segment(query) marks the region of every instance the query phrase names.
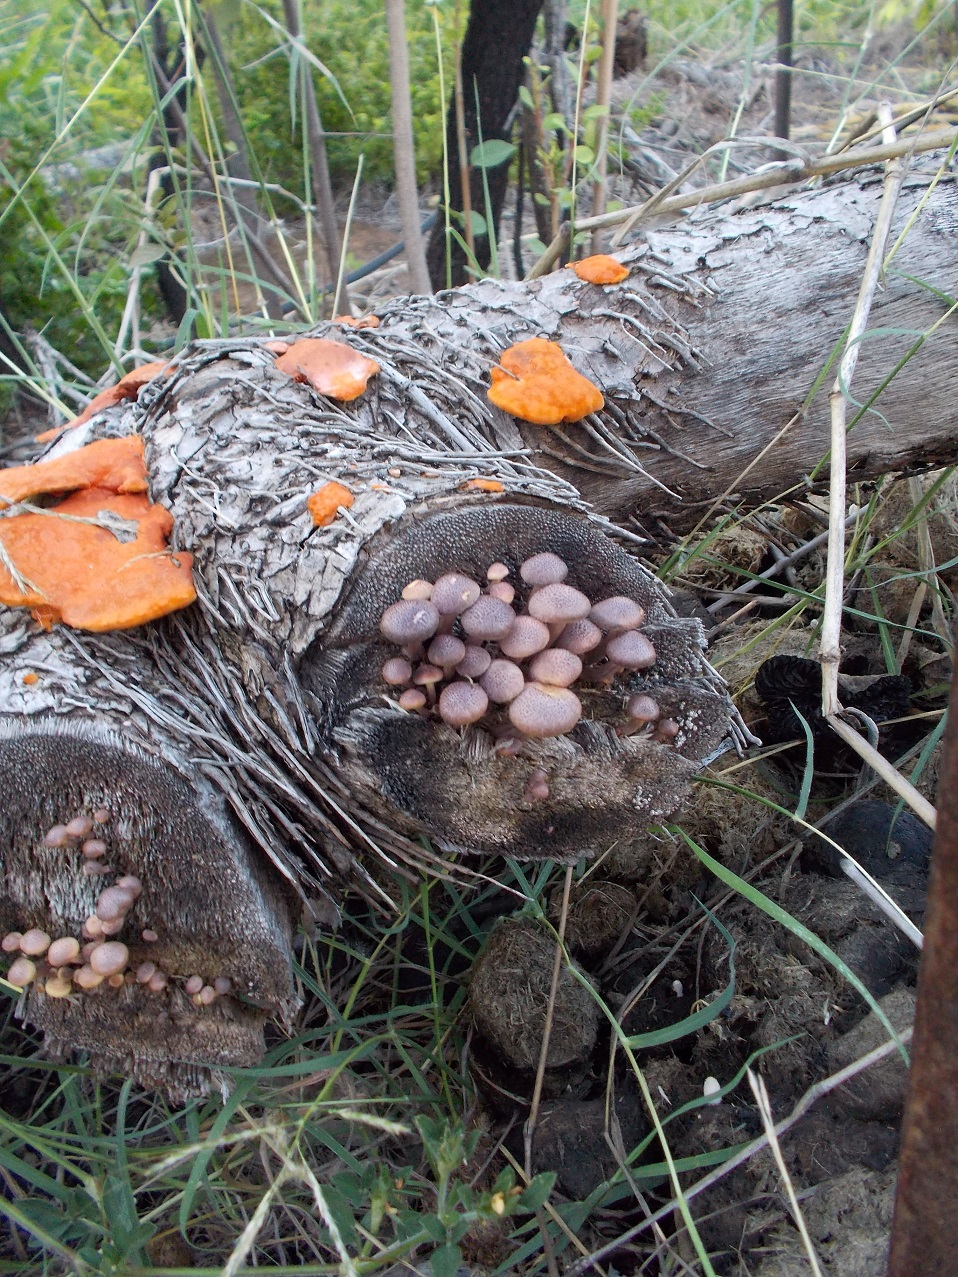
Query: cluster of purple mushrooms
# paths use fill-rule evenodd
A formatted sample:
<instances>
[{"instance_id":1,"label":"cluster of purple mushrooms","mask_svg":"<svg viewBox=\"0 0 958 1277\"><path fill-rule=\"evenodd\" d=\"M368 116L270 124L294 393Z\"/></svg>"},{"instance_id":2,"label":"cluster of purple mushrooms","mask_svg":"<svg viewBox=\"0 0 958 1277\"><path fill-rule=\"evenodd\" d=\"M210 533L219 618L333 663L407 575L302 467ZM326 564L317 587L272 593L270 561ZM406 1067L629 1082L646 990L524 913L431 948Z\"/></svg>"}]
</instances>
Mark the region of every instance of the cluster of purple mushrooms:
<instances>
[{"instance_id":1,"label":"cluster of purple mushrooms","mask_svg":"<svg viewBox=\"0 0 958 1277\"><path fill-rule=\"evenodd\" d=\"M498 561L487 568L485 588L461 572L444 573L434 582L416 578L404 587L401 599L385 608L380 621L381 634L403 652L382 664L382 677L389 687L402 690L397 699L401 709L440 719L454 729L480 723L496 736L500 752L518 753L525 740L565 735L582 717L583 703L574 688L611 689L617 675L648 670L656 661L655 647L640 627L647 617L641 604L620 594L593 603L583 592L565 583L569 567L556 553L543 552L526 559L519 568L520 583L510 584L510 568ZM642 731L661 743L672 742L679 732L679 723L662 715L658 702L646 692L626 697L623 720L615 728L620 736Z\"/></svg>"},{"instance_id":2,"label":"cluster of purple mushrooms","mask_svg":"<svg viewBox=\"0 0 958 1277\"><path fill-rule=\"evenodd\" d=\"M35 982L50 998L64 998L105 985L117 989L134 982L156 993L163 993L172 978L150 960L131 968L129 946L113 937L122 932L143 888L140 878L130 874L121 874L100 892L94 910L83 923L80 936L53 937L41 928L9 932L0 939L0 951L13 957L5 980L21 989ZM45 834L41 843L46 849L79 850L81 858L80 872L87 877L102 878L115 872L104 860L109 846L102 834L111 814L103 807L90 816L77 815L64 824L53 825ZM208 982L199 975L191 975L182 983L185 992L196 1006L207 1006L230 992L231 982L224 976ZM158 933L148 927L140 929L140 938L146 945L158 942Z\"/></svg>"}]
</instances>

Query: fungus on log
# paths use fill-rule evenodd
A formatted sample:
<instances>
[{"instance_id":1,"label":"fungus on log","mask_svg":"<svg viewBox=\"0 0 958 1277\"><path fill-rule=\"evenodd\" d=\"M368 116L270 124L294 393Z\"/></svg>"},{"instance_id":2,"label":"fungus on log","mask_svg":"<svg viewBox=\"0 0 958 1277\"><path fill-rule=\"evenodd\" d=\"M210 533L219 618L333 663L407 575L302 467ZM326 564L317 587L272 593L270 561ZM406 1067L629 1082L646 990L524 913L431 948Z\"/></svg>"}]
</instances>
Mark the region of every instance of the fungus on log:
<instances>
[{"instance_id":1,"label":"fungus on log","mask_svg":"<svg viewBox=\"0 0 958 1277\"><path fill-rule=\"evenodd\" d=\"M181 353L163 394L117 403L73 435L140 435L146 443L152 496L173 514L180 541L194 552L197 605L144 627L106 636L42 631L17 611L0 613L0 769L14 780L0 792L0 927L6 937L38 930L50 938L127 946L127 967L101 976L86 957L71 979L81 994L60 997L62 979L10 941L4 962L34 963L21 1006L57 1050L87 1045L105 1066L129 1061L135 1076L184 1093L210 1084L218 1067L255 1057L262 1017L290 1014L294 998L287 962L293 908L328 917L344 879L389 906L363 858L382 854L401 870L466 874L477 852L571 859L634 837L681 801L690 777L714 751L746 738L724 687L705 661L701 626L674 616L666 594L636 559L637 527L690 518L750 461L740 493L763 496L810 470L828 446L816 403L773 450L766 447L801 405L823 337L841 336L877 197L866 187L826 188L670 231L626 251L631 278L603 294L565 270L527 287L486 281L442 298L403 299L383 308L378 329L350 331L350 346L380 366L374 393L334 404L285 374L256 338L198 343ZM927 408L936 395L953 415L953 320L943 322L881 396L882 423L866 415L850 431L850 452L865 470L937 459L955 444ZM542 333L557 338L604 393L606 407L579 426L524 425L487 403L490 372L509 346ZM940 183L904 242L872 318L877 328L931 327L948 305L958 193ZM553 736L518 729L480 682L495 660L516 665L525 685L567 692L582 706L579 720ZM539 653L562 649L580 658L583 671L567 689L534 676L527 638L508 656L509 618L539 620L549 635ZM319 456L323 474L355 496L348 517L316 527L302 495L315 487ZM535 616L534 599L558 583L588 600L574 618ZM400 601L427 615L428 625L384 633L383 616ZM567 566L563 581L525 580L522 567L546 556ZM864 394L888 371L866 344L858 371ZM449 574L465 579L447 612L432 601L433 585ZM768 248L754 269L736 249L744 235ZM642 610L638 627L605 611L615 598ZM899 217L908 218L924 192L906 186ZM776 318L753 331L758 296ZM499 483L501 493L467 488L474 479ZM440 636L460 640L464 654L437 647ZM814 318L795 307L795 297L815 299ZM915 431L887 439L887 420ZM910 283L906 273L932 281L939 292Z\"/></svg>"}]
</instances>

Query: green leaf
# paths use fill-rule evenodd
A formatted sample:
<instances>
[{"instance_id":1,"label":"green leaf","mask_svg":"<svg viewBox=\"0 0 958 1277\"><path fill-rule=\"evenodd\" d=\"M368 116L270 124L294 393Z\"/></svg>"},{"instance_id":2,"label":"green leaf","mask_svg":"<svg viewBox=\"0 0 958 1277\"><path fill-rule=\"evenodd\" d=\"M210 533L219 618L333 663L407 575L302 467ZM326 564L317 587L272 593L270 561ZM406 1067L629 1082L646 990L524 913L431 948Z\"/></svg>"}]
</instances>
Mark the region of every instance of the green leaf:
<instances>
[{"instance_id":1,"label":"green leaf","mask_svg":"<svg viewBox=\"0 0 958 1277\"><path fill-rule=\"evenodd\" d=\"M148 265L163 257L166 251L163 245L156 243L147 243L135 249L131 255L129 263L131 268Z\"/></svg>"},{"instance_id":2,"label":"green leaf","mask_svg":"<svg viewBox=\"0 0 958 1277\"><path fill-rule=\"evenodd\" d=\"M196 308L188 308L185 313L179 325L174 345L174 353L177 353L185 347L192 338L194 324L201 316L201 312Z\"/></svg>"},{"instance_id":3,"label":"green leaf","mask_svg":"<svg viewBox=\"0 0 958 1277\"><path fill-rule=\"evenodd\" d=\"M492 138L483 141L472 150L470 160L472 166L481 169L495 168L510 160L517 148L512 144L501 139Z\"/></svg>"},{"instance_id":4,"label":"green leaf","mask_svg":"<svg viewBox=\"0 0 958 1277\"><path fill-rule=\"evenodd\" d=\"M470 211L470 221L473 237L483 236L487 234L487 223L485 218L474 209Z\"/></svg>"},{"instance_id":5,"label":"green leaf","mask_svg":"<svg viewBox=\"0 0 958 1277\"><path fill-rule=\"evenodd\" d=\"M458 1246L451 1244L446 1244L435 1249L431 1256L431 1270L433 1277L456 1277L462 1258L461 1252Z\"/></svg>"},{"instance_id":6,"label":"green leaf","mask_svg":"<svg viewBox=\"0 0 958 1277\"><path fill-rule=\"evenodd\" d=\"M535 110L535 105L534 100L528 88L524 85L520 85L519 92L520 100L524 106L531 110Z\"/></svg>"},{"instance_id":7,"label":"green leaf","mask_svg":"<svg viewBox=\"0 0 958 1277\"><path fill-rule=\"evenodd\" d=\"M584 144L580 144L575 147L574 153L576 162L585 165L591 165L595 159L595 151L590 147Z\"/></svg>"},{"instance_id":8,"label":"green leaf","mask_svg":"<svg viewBox=\"0 0 958 1277\"><path fill-rule=\"evenodd\" d=\"M592 104L584 109L581 113L580 119L583 123L591 120L608 116L609 110L608 105Z\"/></svg>"},{"instance_id":9,"label":"green leaf","mask_svg":"<svg viewBox=\"0 0 958 1277\"><path fill-rule=\"evenodd\" d=\"M542 122L543 131L555 131L568 132L567 126L564 118L559 112L547 113Z\"/></svg>"},{"instance_id":10,"label":"green leaf","mask_svg":"<svg viewBox=\"0 0 958 1277\"><path fill-rule=\"evenodd\" d=\"M536 1211L545 1204L555 1184L557 1177L555 1172L544 1172L535 1176L519 1197L518 1204L520 1209L532 1212Z\"/></svg>"}]
</instances>

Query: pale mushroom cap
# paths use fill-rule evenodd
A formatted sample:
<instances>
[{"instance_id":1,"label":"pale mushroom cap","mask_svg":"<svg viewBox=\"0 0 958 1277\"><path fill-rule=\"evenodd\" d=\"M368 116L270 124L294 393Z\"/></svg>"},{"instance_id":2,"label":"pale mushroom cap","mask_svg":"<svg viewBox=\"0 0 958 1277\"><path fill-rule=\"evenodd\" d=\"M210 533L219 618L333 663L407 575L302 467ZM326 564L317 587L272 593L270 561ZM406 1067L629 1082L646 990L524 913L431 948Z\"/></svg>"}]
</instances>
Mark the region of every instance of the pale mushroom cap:
<instances>
[{"instance_id":1,"label":"pale mushroom cap","mask_svg":"<svg viewBox=\"0 0 958 1277\"><path fill-rule=\"evenodd\" d=\"M421 664L415 671L413 675L413 683L417 686L421 687L423 686L427 687L432 686L441 681L443 677L443 671L437 666L429 664Z\"/></svg>"},{"instance_id":2,"label":"pale mushroom cap","mask_svg":"<svg viewBox=\"0 0 958 1277\"><path fill-rule=\"evenodd\" d=\"M645 609L634 600L625 596L612 596L594 604L589 615L589 619L604 630L621 629L630 630L636 628L644 622L646 616Z\"/></svg>"},{"instance_id":3,"label":"pale mushroom cap","mask_svg":"<svg viewBox=\"0 0 958 1277\"><path fill-rule=\"evenodd\" d=\"M639 693L630 697L627 703L626 710L629 719L634 722L641 723L646 723L655 721L659 718L660 708L657 702L649 694Z\"/></svg>"},{"instance_id":4,"label":"pale mushroom cap","mask_svg":"<svg viewBox=\"0 0 958 1277\"><path fill-rule=\"evenodd\" d=\"M519 571L522 579L528 586L542 586L562 582L568 574L568 566L559 556L551 552L544 552L532 556L521 564Z\"/></svg>"},{"instance_id":5,"label":"pale mushroom cap","mask_svg":"<svg viewBox=\"0 0 958 1277\"><path fill-rule=\"evenodd\" d=\"M95 973L104 977L108 977L123 971L129 961L129 951L126 945L120 942L112 941L107 941L97 945L91 952L89 959L89 966Z\"/></svg>"},{"instance_id":6,"label":"pale mushroom cap","mask_svg":"<svg viewBox=\"0 0 958 1277\"><path fill-rule=\"evenodd\" d=\"M401 596L403 600L426 600L431 598L433 587L432 583L424 579L416 579L406 584L402 591Z\"/></svg>"},{"instance_id":7,"label":"pale mushroom cap","mask_svg":"<svg viewBox=\"0 0 958 1277\"><path fill-rule=\"evenodd\" d=\"M403 686L411 681L412 675L412 667L410 662L402 657L395 657L387 660L382 666L381 673L384 681L391 686Z\"/></svg>"},{"instance_id":8,"label":"pale mushroom cap","mask_svg":"<svg viewBox=\"0 0 958 1277\"><path fill-rule=\"evenodd\" d=\"M106 854L107 848L107 844L104 840L97 838L86 839L82 844L81 849L83 856L89 859L96 859Z\"/></svg>"},{"instance_id":9,"label":"pale mushroom cap","mask_svg":"<svg viewBox=\"0 0 958 1277\"><path fill-rule=\"evenodd\" d=\"M185 991L190 995L198 993L205 983L201 976L194 974L187 979L185 983Z\"/></svg>"},{"instance_id":10,"label":"pale mushroom cap","mask_svg":"<svg viewBox=\"0 0 958 1277\"><path fill-rule=\"evenodd\" d=\"M456 673L465 678L477 679L490 667L492 657L488 650L476 644L467 644L463 659L456 668Z\"/></svg>"},{"instance_id":11,"label":"pale mushroom cap","mask_svg":"<svg viewBox=\"0 0 958 1277\"><path fill-rule=\"evenodd\" d=\"M457 615L472 606L480 598L481 588L478 583L461 573L446 573L439 577L433 587L431 601L442 615Z\"/></svg>"},{"instance_id":12,"label":"pale mushroom cap","mask_svg":"<svg viewBox=\"0 0 958 1277\"><path fill-rule=\"evenodd\" d=\"M460 727L477 721L482 718L488 708L488 696L481 686L472 683L457 681L445 686L439 698L438 707L441 718L451 726Z\"/></svg>"},{"instance_id":13,"label":"pale mushroom cap","mask_svg":"<svg viewBox=\"0 0 958 1277\"><path fill-rule=\"evenodd\" d=\"M602 630L590 620L585 618L581 618L570 622L565 626L555 641L555 646L568 650L580 656L595 649L602 640L603 636Z\"/></svg>"},{"instance_id":14,"label":"pale mushroom cap","mask_svg":"<svg viewBox=\"0 0 958 1277\"><path fill-rule=\"evenodd\" d=\"M132 906L134 899L134 893L128 889L115 885L103 890L97 900L96 911L97 917L104 923L112 923L125 916Z\"/></svg>"},{"instance_id":15,"label":"pale mushroom cap","mask_svg":"<svg viewBox=\"0 0 958 1277\"><path fill-rule=\"evenodd\" d=\"M471 638L486 641L500 641L510 632L517 615L511 606L500 600L485 595L479 598L460 618L463 629Z\"/></svg>"},{"instance_id":16,"label":"pale mushroom cap","mask_svg":"<svg viewBox=\"0 0 958 1277\"><path fill-rule=\"evenodd\" d=\"M680 725L676 720L670 718L660 719L656 727L654 735L656 739L664 743L675 739L681 730Z\"/></svg>"},{"instance_id":17,"label":"pale mushroom cap","mask_svg":"<svg viewBox=\"0 0 958 1277\"><path fill-rule=\"evenodd\" d=\"M385 638L400 645L427 640L436 632L440 619L439 611L430 600L401 600L386 608L380 620L380 629Z\"/></svg>"},{"instance_id":18,"label":"pale mushroom cap","mask_svg":"<svg viewBox=\"0 0 958 1277\"><path fill-rule=\"evenodd\" d=\"M54 998L64 998L69 997L73 990L72 980L65 977L58 976L47 978L44 984L44 991L47 996Z\"/></svg>"},{"instance_id":19,"label":"pale mushroom cap","mask_svg":"<svg viewBox=\"0 0 958 1277\"><path fill-rule=\"evenodd\" d=\"M37 971L36 964L28 958L19 956L11 965L5 977L11 985L22 988L36 978Z\"/></svg>"},{"instance_id":20,"label":"pale mushroom cap","mask_svg":"<svg viewBox=\"0 0 958 1277\"><path fill-rule=\"evenodd\" d=\"M414 711L423 708L427 702L426 694L420 688L409 688L404 691L399 698L398 703L403 710Z\"/></svg>"},{"instance_id":21,"label":"pale mushroom cap","mask_svg":"<svg viewBox=\"0 0 958 1277\"><path fill-rule=\"evenodd\" d=\"M80 942L75 937L63 937L53 941L48 949L46 957L51 967L56 968L75 962L79 958L80 948Z\"/></svg>"},{"instance_id":22,"label":"pale mushroom cap","mask_svg":"<svg viewBox=\"0 0 958 1277\"><path fill-rule=\"evenodd\" d=\"M503 655L515 660L523 660L547 647L550 640L550 632L545 623L531 616L521 614L516 619L510 631L500 642L500 649Z\"/></svg>"},{"instance_id":23,"label":"pale mushroom cap","mask_svg":"<svg viewBox=\"0 0 958 1277\"><path fill-rule=\"evenodd\" d=\"M513 604L516 593L515 588L509 583L505 581L500 582L494 582L489 585L487 593L491 597L496 598L508 604Z\"/></svg>"},{"instance_id":24,"label":"pale mushroom cap","mask_svg":"<svg viewBox=\"0 0 958 1277\"><path fill-rule=\"evenodd\" d=\"M46 952L51 942L51 937L45 932L37 928L32 928L23 933L19 946L22 953L31 957L40 956Z\"/></svg>"},{"instance_id":25,"label":"pale mushroom cap","mask_svg":"<svg viewBox=\"0 0 958 1277\"><path fill-rule=\"evenodd\" d=\"M511 723L526 736L538 738L562 735L571 730L581 717L582 707L578 697L568 689L530 683L520 695L511 704L508 712Z\"/></svg>"},{"instance_id":26,"label":"pale mushroom cap","mask_svg":"<svg viewBox=\"0 0 958 1277\"><path fill-rule=\"evenodd\" d=\"M12 931L3 936L2 941L0 941L0 950L7 953L19 951L22 938L22 933L16 931Z\"/></svg>"},{"instance_id":27,"label":"pale mushroom cap","mask_svg":"<svg viewBox=\"0 0 958 1277\"><path fill-rule=\"evenodd\" d=\"M64 824L58 824L50 828L45 834L42 840L44 846L55 848L65 847L70 840L70 837Z\"/></svg>"},{"instance_id":28,"label":"pale mushroom cap","mask_svg":"<svg viewBox=\"0 0 958 1277\"><path fill-rule=\"evenodd\" d=\"M427 648L426 655L429 662L436 666L440 666L447 672L458 665L465 656L466 646L460 639L450 634L440 634L433 639Z\"/></svg>"},{"instance_id":29,"label":"pale mushroom cap","mask_svg":"<svg viewBox=\"0 0 958 1277\"><path fill-rule=\"evenodd\" d=\"M526 684L525 676L519 666L508 660L496 659L491 662L489 668L480 680L480 685L491 701L500 704L504 704L514 700L524 689Z\"/></svg>"},{"instance_id":30,"label":"pale mushroom cap","mask_svg":"<svg viewBox=\"0 0 958 1277\"><path fill-rule=\"evenodd\" d=\"M91 832L93 826L93 822L91 818L83 816L79 816L70 820L65 826L67 834L72 838L79 838L84 837Z\"/></svg>"},{"instance_id":31,"label":"pale mushroom cap","mask_svg":"<svg viewBox=\"0 0 958 1277\"><path fill-rule=\"evenodd\" d=\"M488 580L493 583L500 582L510 575L510 571L507 565L498 561L489 566L486 575Z\"/></svg>"},{"instance_id":32,"label":"pale mushroom cap","mask_svg":"<svg viewBox=\"0 0 958 1277\"><path fill-rule=\"evenodd\" d=\"M592 607L591 601L581 592L570 586L561 583L547 584L534 593L529 600L528 608L531 615L547 624L567 623L579 619L587 617Z\"/></svg>"},{"instance_id":33,"label":"pale mushroom cap","mask_svg":"<svg viewBox=\"0 0 958 1277\"><path fill-rule=\"evenodd\" d=\"M94 971L91 965L87 964L78 968L73 975L73 981L76 986L82 989L91 989L97 987L103 982L104 976Z\"/></svg>"},{"instance_id":34,"label":"pale mushroom cap","mask_svg":"<svg viewBox=\"0 0 958 1277\"><path fill-rule=\"evenodd\" d=\"M570 651L560 648L551 648L538 653L530 663L529 670L532 680L541 683L561 687L570 687L581 675L583 666L580 657Z\"/></svg>"},{"instance_id":35,"label":"pale mushroom cap","mask_svg":"<svg viewBox=\"0 0 958 1277\"><path fill-rule=\"evenodd\" d=\"M606 647L606 655L611 663L625 668L639 670L648 668L655 663L656 655L654 647L647 636L637 631L626 631L610 639Z\"/></svg>"}]
</instances>

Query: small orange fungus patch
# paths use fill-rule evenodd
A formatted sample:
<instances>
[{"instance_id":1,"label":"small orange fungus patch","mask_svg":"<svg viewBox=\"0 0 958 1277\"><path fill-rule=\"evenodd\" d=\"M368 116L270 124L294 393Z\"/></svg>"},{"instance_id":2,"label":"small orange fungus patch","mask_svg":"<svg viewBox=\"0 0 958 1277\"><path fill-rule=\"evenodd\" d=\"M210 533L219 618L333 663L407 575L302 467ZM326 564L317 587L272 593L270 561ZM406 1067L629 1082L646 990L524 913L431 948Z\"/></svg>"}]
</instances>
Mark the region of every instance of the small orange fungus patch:
<instances>
[{"instance_id":1,"label":"small orange fungus patch","mask_svg":"<svg viewBox=\"0 0 958 1277\"><path fill-rule=\"evenodd\" d=\"M608 255L602 254L597 254L569 264L580 279L598 285L608 285L620 283L629 276L630 270L616 259Z\"/></svg>"},{"instance_id":2,"label":"small orange fungus patch","mask_svg":"<svg viewBox=\"0 0 958 1277\"><path fill-rule=\"evenodd\" d=\"M369 315L356 318L349 315L344 314L342 315L334 316L332 322L356 329L369 329L379 327L381 322L379 317L373 315Z\"/></svg>"},{"instance_id":3,"label":"small orange fungus patch","mask_svg":"<svg viewBox=\"0 0 958 1277\"><path fill-rule=\"evenodd\" d=\"M460 490L465 491L480 491L492 493L500 493L504 491L504 485L498 481L486 478L474 478L462 484Z\"/></svg>"},{"instance_id":4,"label":"small orange fungus patch","mask_svg":"<svg viewBox=\"0 0 958 1277\"><path fill-rule=\"evenodd\" d=\"M77 491L44 514L26 514L0 520L0 541L27 588L22 590L5 566L0 565L0 604L32 607L45 626L61 620L72 627L97 632L130 628L190 605L196 598L191 576L192 556L182 552L173 557L168 553L167 539L174 523L171 514L163 506L152 504L144 493L122 494L94 486ZM108 512L130 522L134 537L121 542L109 528L68 521L57 516L67 515L93 518Z\"/></svg>"},{"instance_id":5,"label":"small orange fungus patch","mask_svg":"<svg viewBox=\"0 0 958 1277\"><path fill-rule=\"evenodd\" d=\"M487 393L491 402L517 418L539 425L554 425L564 422L575 422L604 407L604 398L596 386L576 371L557 343L541 338L534 338L515 344L502 354L499 365L491 369L492 386Z\"/></svg>"},{"instance_id":6,"label":"small orange fungus patch","mask_svg":"<svg viewBox=\"0 0 958 1277\"><path fill-rule=\"evenodd\" d=\"M22 682L26 685L31 686L37 684L39 681L39 675L33 671L27 671L22 678Z\"/></svg>"},{"instance_id":7,"label":"small orange fungus patch","mask_svg":"<svg viewBox=\"0 0 958 1277\"><path fill-rule=\"evenodd\" d=\"M38 441L45 442L57 436L62 430L74 428L83 424L97 413L124 400L135 399L141 387L156 377L165 374L171 366L165 361L155 361L132 370L121 378L118 383L99 392L79 415L64 425L44 432L37 437Z\"/></svg>"},{"instance_id":8,"label":"small orange fungus patch","mask_svg":"<svg viewBox=\"0 0 958 1277\"><path fill-rule=\"evenodd\" d=\"M353 505L355 498L348 488L334 481L327 481L307 499L307 507L315 526L328 526L335 520L341 508L347 509Z\"/></svg>"},{"instance_id":9,"label":"small orange fungus patch","mask_svg":"<svg viewBox=\"0 0 958 1277\"><path fill-rule=\"evenodd\" d=\"M123 494L146 492L147 484L143 438L133 435L123 438L96 441L62 457L0 470L0 510L8 503L17 502L43 494L54 494L89 487L97 487Z\"/></svg>"},{"instance_id":10,"label":"small orange fungus patch","mask_svg":"<svg viewBox=\"0 0 958 1277\"><path fill-rule=\"evenodd\" d=\"M189 605L195 599L189 554L169 555L167 540L174 522L168 510L149 501L142 438L135 436L97 441L60 458L0 471L0 497L12 501L65 492L72 494L43 512L18 514L0 519L0 542L17 575L0 564L0 604L32 607L38 620L47 628L60 620L74 627L98 632L133 627ZM113 528L73 519L93 519L107 515L124 521L114 534Z\"/></svg>"},{"instance_id":11,"label":"small orange fungus patch","mask_svg":"<svg viewBox=\"0 0 958 1277\"><path fill-rule=\"evenodd\" d=\"M324 338L303 338L293 342L287 351L276 359L276 367L301 382L307 382L321 393L331 398L343 401L353 400L363 393L371 376L380 371L380 365L344 344Z\"/></svg>"}]
</instances>

